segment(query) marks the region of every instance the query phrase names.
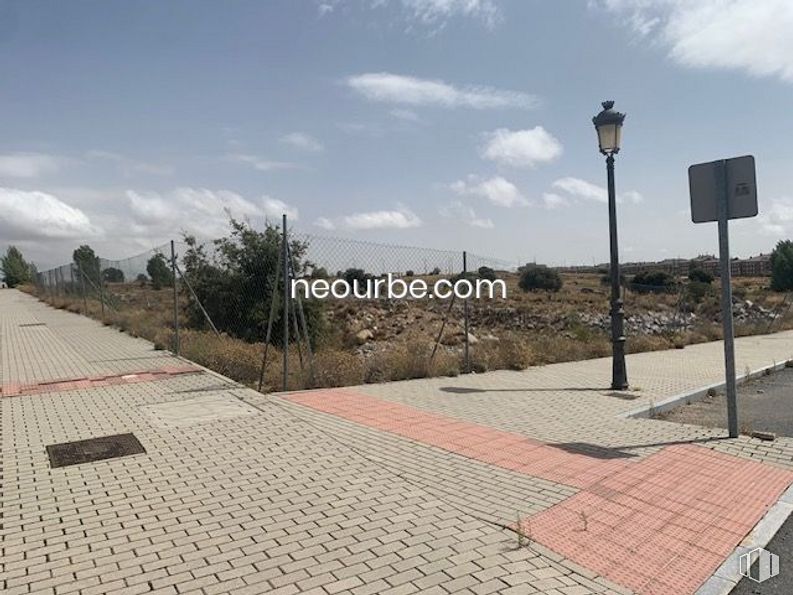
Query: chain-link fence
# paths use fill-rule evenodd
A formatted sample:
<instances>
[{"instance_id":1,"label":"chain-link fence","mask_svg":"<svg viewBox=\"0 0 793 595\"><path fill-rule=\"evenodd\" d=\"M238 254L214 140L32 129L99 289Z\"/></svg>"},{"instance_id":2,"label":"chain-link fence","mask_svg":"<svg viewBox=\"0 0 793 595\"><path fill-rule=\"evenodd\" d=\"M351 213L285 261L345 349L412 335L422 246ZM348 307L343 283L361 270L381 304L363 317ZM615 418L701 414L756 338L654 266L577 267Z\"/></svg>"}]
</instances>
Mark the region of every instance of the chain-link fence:
<instances>
[{"instance_id":1,"label":"chain-link fence","mask_svg":"<svg viewBox=\"0 0 793 595\"><path fill-rule=\"evenodd\" d=\"M186 237L126 259L110 260L97 257L86 245L75 250L70 263L38 274L35 292L52 305L91 316L244 383L263 391L357 384L435 375L448 375L603 356L610 354L610 280L601 272L556 272L532 264L519 268L516 264L468 253L313 235L291 230L285 236L282 227L269 225L257 230L247 224L233 223L229 236L211 240ZM630 278L622 284L629 352L665 348L719 338L718 283L693 283L682 276L663 286L643 285ZM390 280L421 281L431 288L440 282L488 280L503 282L507 295L480 299L435 295L398 299L387 295L322 299L291 291L292 281L323 282L327 288ZM735 282L737 333L769 332L790 326L790 301L748 278ZM548 285L532 286L524 282L528 269L539 270Z\"/></svg>"}]
</instances>

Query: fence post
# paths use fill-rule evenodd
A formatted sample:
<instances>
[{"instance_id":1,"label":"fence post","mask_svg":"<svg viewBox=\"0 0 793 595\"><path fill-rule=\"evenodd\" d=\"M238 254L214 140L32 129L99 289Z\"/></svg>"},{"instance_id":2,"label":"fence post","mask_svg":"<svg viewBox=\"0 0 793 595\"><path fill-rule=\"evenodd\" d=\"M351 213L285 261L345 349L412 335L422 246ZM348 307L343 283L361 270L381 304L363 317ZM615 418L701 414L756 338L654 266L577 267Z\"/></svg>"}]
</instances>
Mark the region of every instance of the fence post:
<instances>
[{"instance_id":1,"label":"fence post","mask_svg":"<svg viewBox=\"0 0 793 595\"><path fill-rule=\"evenodd\" d=\"M87 301L85 285L85 276L81 266L78 263L78 272L80 273L81 291L83 303L84 311L84 315L88 315Z\"/></svg>"},{"instance_id":2,"label":"fence post","mask_svg":"<svg viewBox=\"0 0 793 595\"><path fill-rule=\"evenodd\" d=\"M464 303L464 369L465 373L470 373L469 343L469 302L468 298L465 298ZM467 252L463 250L463 278L467 280Z\"/></svg>"},{"instance_id":3,"label":"fence post","mask_svg":"<svg viewBox=\"0 0 793 595\"><path fill-rule=\"evenodd\" d=\"M282 246L282 265L284 286L283 293L283 358L283 391L287 391L288 385L288 352L289 330L288 324L289 322L289 275L288 264L287 233L287 215L283 213L282 224L283 229Z\"/></svg>"},{"instance_id":4,"label":"fence post","mask_svg":"<svg viewBox=\"0 0 793 595\"><path fill-rule=\"evenodd\" d=\"M178 300L177 281L176 262L174 241L170 240L171 256L172 279L173 291L173 318L175 334L174 347L176 356L180 356L179 320L178 315Z\"/></svg>"},{"instance_id":5,"label":"fence post","mask_svg":"<svg viewBox=\"0 0 793 595\"><path fill-rule=\"evenodd\" d=\"M101 265L99 269L98 288L101 307L101 319L104 323L105 317L105 311L104 288L104 282L102 274Z\"/></svg>"}]
</instances>

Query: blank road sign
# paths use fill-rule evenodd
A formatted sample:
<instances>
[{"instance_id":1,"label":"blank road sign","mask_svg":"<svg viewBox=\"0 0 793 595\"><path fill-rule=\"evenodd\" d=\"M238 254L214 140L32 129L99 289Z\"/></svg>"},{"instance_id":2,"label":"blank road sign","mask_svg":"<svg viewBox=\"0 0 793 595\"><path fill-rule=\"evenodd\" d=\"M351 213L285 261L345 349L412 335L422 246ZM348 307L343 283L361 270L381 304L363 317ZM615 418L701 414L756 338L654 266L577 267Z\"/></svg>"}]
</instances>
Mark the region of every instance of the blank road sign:
<instances>
[{"instance_id":1,"label":"blank road sign","mask_svg":"<svg viewBox=\"0 0 793 595\"><path fill-rule=\"evenodd\" d=\"M698 223L718 221L718 201L722 199L718 196L719 178L724 176L722 164L726 167L727 213L729 219L753 217L758 214L755 163L753 155L693 165L689 169L689 180L692 221Z\"/></svg>"}]
</instances>

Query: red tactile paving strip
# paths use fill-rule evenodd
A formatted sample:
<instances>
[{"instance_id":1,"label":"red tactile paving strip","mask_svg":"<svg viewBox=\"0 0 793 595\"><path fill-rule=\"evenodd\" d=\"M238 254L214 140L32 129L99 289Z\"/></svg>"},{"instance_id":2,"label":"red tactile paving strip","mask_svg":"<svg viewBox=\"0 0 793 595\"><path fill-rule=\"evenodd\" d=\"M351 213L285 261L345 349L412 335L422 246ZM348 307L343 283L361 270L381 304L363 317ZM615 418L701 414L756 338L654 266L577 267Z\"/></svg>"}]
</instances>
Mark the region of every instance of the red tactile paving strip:
<instances>
[{"instance_id":1,"label":"red tactile paving strip","mask_svg":"<svg viewBox=\"0 0 793 595\"><path fill-rule=\"evenodd\" d=\"M718 567L793 481L793 472L693 445L671 446L605 478L561 503L524 521L523 527L533 538L568 558L642 594L692 594Z\"/></svg>"},{"instance_id":2,"label":"red tactile paving strip","mask_svg":"<svg viewBox=\"0 0 793 595\"><path fill-rule=\"evenodd\" d=\"M154 381L178 375L199 372L200 368L193 366L166 366L160 368L122 374L56 380L32 384L5 384L0 387L0 397L10 397L53 392L59 392L115 385Z\"/></svg>"},{"instance_id":3,"label":"red tactile paving strip","mask_svg":"<svg viewBox=\"0 0 793 595\"><path fill-rule=\"evenodd\" d=\"M595 460L590 456L559 449L515 433L508 432L352 392L343 390L319 390L287 396L290 401L364 425L404 437L503 468L579 488L588 486L629 464L626 459Z\"/></svg>"},{"instance_id":4,"label":"red tactile paving strip","mask_svg":"<svg viewBox=\"0 0 793 595\"><path fill-rule=\"evenodd\" d=\"M355 422L517 472L583 489L565 501L521 522L530 538L613 581L643 595L681 595L694 592L712 574L793 481L793 472L693 445L673 445L643 459L627 460L602 459L558 449L515 434L343 390L325 390L289 395L290 401Z\"/></svg>"}]
</instances>

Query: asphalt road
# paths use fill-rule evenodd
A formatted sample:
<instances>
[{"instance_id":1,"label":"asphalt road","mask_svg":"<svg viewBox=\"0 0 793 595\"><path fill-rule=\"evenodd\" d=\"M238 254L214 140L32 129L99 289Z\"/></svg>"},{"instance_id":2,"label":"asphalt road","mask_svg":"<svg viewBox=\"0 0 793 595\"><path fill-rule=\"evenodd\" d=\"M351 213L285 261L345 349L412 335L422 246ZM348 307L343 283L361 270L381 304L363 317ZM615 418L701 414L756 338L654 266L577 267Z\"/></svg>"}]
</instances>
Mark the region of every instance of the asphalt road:
<instances>
[{"instance_id":1,"label":"asphalt road","mask_svg":"<svg viewBox=\"0 0 793 595\"><path fill-rule=\"evenodd\" d=\"M742 408L745 414L749 416L748 422L756 429L762 429L786 436L793 436L793 369L787 368L781 371L746 384L739 389L739 397L749 406ZM793 595L793 515L783 525L765 549L779 556L780 560L780 575L759 584L747 578L743 578L730 595Z\"/></svg>"},{"instance_id":2,"label":"asphalt road","mask_svg":"<svg viewBox=\"0 0 793 595\"><path fill-rule=\"evenodd\" d=\"M753 380L738 387L738 404L740 431L747 434L753 431L773 432L779 436L793 437L793 368L786 368L780 371ZM723 393L677 408L658 417L668 420L713 427L726 428L726 403Z\"/></svg>"}]
</instances>

